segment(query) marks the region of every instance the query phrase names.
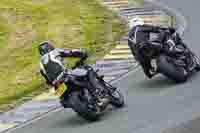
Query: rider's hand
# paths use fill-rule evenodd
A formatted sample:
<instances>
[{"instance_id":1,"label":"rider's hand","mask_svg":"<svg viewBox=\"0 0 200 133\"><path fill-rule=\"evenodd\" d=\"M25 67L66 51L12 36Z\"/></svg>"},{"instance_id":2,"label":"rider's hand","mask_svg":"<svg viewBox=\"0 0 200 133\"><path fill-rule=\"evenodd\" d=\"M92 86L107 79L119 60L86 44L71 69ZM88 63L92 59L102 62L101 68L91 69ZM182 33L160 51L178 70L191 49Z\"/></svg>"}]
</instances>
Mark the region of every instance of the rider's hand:
<instances>
[{"instance_id":1,"label":"rider's hand","mask_svg":"<svg viewBox=\"0 0 200 133\"><path fill-rule=\"evenodd\" d=\"M88 53L87 52L83 52L82 59L82 60L86 60L88 57Z\"/></svg>"},{"instance_id":2,"label":"rider's hand","mask_svg":"<svg viewBox=\"0 0 200 133\"><path fill-rule=\"evenodd\" d=\"M176 32L175 28L171 27L170 26L169 31L172 35L173 34Z\"/></svg>"},{"instance_id":3,"label":"rider's hand","mask_svg":"<svg viewBox=\"0 0 200 133\"><path fill-rule=\"evenodd\" d=\"M79 61L77 62L76 63L74 67L71 69L75 69L75 68L80 66L84 64L84 62L87 58L88 56L87 52L82 52L81 56Z\"/></svg>"}]
</instances>

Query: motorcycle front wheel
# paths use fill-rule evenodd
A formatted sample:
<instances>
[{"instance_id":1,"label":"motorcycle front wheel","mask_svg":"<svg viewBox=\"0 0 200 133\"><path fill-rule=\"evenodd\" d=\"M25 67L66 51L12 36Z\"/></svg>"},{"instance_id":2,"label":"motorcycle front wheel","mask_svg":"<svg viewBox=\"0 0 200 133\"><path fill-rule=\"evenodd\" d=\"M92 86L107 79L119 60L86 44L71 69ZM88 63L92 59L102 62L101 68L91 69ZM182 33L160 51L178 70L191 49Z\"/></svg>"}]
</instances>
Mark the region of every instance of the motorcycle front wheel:
<instances>
[{"instance_id":1,"label":"motorcycle front wheel","mask_svg":"<svg viewBox=\"0 0 200 133\"><path fill-rule=\"evenodd\" d=\"M116 89L111 95L111 104L116 107L119 108L123 107L125 103L124 100L124 98L120 91Z\"/></svg>"},{"instance_id":2,"label":"motorcycle front wheel","mask_svg":"<svg viewBox=\"0 0 200 133\"><path fill-rule=\"evenodd\" d=\"M200 71L200 61L199 57L197 57L193 52L193 57L195 61L196 65L195 70Z\"/></svg>"}]
</instances>

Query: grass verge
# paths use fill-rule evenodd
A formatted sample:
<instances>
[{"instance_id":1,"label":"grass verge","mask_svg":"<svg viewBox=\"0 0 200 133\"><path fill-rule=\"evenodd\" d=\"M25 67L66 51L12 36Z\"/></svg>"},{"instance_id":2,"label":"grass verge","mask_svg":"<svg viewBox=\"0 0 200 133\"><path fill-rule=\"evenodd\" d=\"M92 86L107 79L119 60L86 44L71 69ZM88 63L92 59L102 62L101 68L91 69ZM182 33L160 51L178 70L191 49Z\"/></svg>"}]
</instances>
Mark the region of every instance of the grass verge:
<instances>
[{"instance_id":1,"label":"grass verge","mask_svg":"<svg viewBox=\"0 0 200 133\"><path fill-rule=\"evenodd\" d=\"M52 42L57 47L61 47L71 49L78 48L82 48L86 50L90 53L89 63L94 63L96 59L100 58L111 49L125 32L125 25L118 18L116 14L114 14L98 4L95 0L51 0L1 0L0 3L0 51L1 49L0 58L0 86L0 112L10 109L30 99L34 96L48 89L44 82L43 78L40 76L38 63L40 58L36 47L43 41L48 40ZM76 59L71 58L66 60L67 64L66 67L69 68L73 65Z\"/></svg>"}]
</instances>

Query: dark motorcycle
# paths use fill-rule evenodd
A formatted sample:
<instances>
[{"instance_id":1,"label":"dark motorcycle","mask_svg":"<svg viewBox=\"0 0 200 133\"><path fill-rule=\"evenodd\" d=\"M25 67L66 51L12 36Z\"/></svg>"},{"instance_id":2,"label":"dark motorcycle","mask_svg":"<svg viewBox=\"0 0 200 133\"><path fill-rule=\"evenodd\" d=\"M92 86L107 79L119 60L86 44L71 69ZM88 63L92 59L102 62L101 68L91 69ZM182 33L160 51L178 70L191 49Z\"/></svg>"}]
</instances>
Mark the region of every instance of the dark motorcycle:
<instances>
[{"instance_id":1,"label":"dark motorcycle","mask_svg":"<svg viewBox=\"0 0 200 133\"><path fill-rule=\"evenodd\" d=\"M166 52L167 51L165 47L165 50L163 49L163 45L159 43L155 42L145 42L147 43L143 43L137 44L136 49L136 53L135 54L136 58L140 56L140 60L141 58L145 60L145 62L148 62L150 67L150 73L151 71L153 75L160 73L173 80L176 82L185 82L187 79L189 74L193 72L195 70L199 71L200 69L200 61L199 59L189 48L179 47L180 51L174 54L170 54ZM169 45L168 49L170 47Z\"/></svg>"},{"instance_id":2,"label":"dark motorcycle","mask_svg":"<svg viewBox=\"0 0 200 133\"><path fill-rule=\"evenodd\" d=\"M124 104L124 100L123 96L119 91L119 90L103 80L103 76L99 76L98 72L96 71L90 66L83 63L84 61L81 59L75 66L72 70L62 74L58 77L58 79L55 84L55 89L57 94L60 98L61 104L62 104L64 108L72 108L76 113L82 117L87 120L92 121L98 120L99 117L103 112L109 104L113 105L118 108L122 107ZM101 101L103 96L104 102ZM105 102L105 97L107 97L106 100ZM92 89L93 91L92 93L91 91Z\"/></svg>"}]
</instances>

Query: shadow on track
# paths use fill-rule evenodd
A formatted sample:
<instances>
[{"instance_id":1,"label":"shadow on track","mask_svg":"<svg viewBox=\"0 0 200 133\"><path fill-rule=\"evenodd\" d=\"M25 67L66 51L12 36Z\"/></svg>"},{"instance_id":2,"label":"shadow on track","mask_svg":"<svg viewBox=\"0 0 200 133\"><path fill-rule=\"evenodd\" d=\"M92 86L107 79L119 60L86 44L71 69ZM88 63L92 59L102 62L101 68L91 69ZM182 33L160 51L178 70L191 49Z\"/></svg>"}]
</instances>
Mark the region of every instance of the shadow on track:
<instances>
[{"instance_id":1,"label":"shadow on track","mask_svg":"<svg viewBox=\"0 0 200 133\"><path fill-rule=\"evenodd\" d=\"M79 116L74 112L71 116L66 117L56 122L56 125L60 127L58 128L74 127L78 127L87 126L91 124L92 126L92 124L103 123L103 122L108 120L114 117L119 115L119 113L123 112L126 107L126 104L125 107L124 107L120 109L115 108L111 106L109 106L106 110L100 117L100 119L94 122L91 122L84 119Z\"/></svg>"},{"instance_id":2,"label":"shadow on track","mask_svg":"<svg viewBox=\"0 0 200 133\"><path fill-rule=\"evenodd\" d=\"M66 126L73 127L77 127L86 126L92 122L90 122L85 120L81 118L76 114L73 114L73 115L66 117L65 118L60 120L61 121L57 121L56 125L60 127L58 128L66 128Z\"/></svg>"},{"instance_id":3,"label":"shadow on track","mask_svg":"<svg viewBox=\"0 0 200 133\"><path fill-rule=\"evenodd\" d=\"M193 80L198 78L199 74L198 72L195 72L190 75L189 76L187 81L183 83L177 83L164 76L160 75L158 75L154 77L151 79L144 78L144 79L138 82L137 81L137 86L139 86L139 90L138 88L137 90L148 92L160 92L160 91L168 89L173 88L184 85L187 85L188 83L193 81Z\"/></svg>"},{"instance_id":4,"label":"shadow on track","mask_svg":"<svg viewBox=\"0 0 200 133\"><path fill-rule=\"evenodd\" d=\"M157 76L156 76L151 79L144 78L144 80L142 80L136 84L138 85L136 86L139 86L140 91L143 91L148 92L146 91L153 92L157 92L170 88L170 87L179 85L181 84L178 84L171 80L163 76L159 75Z\"/></svg>"}]
</instances>

